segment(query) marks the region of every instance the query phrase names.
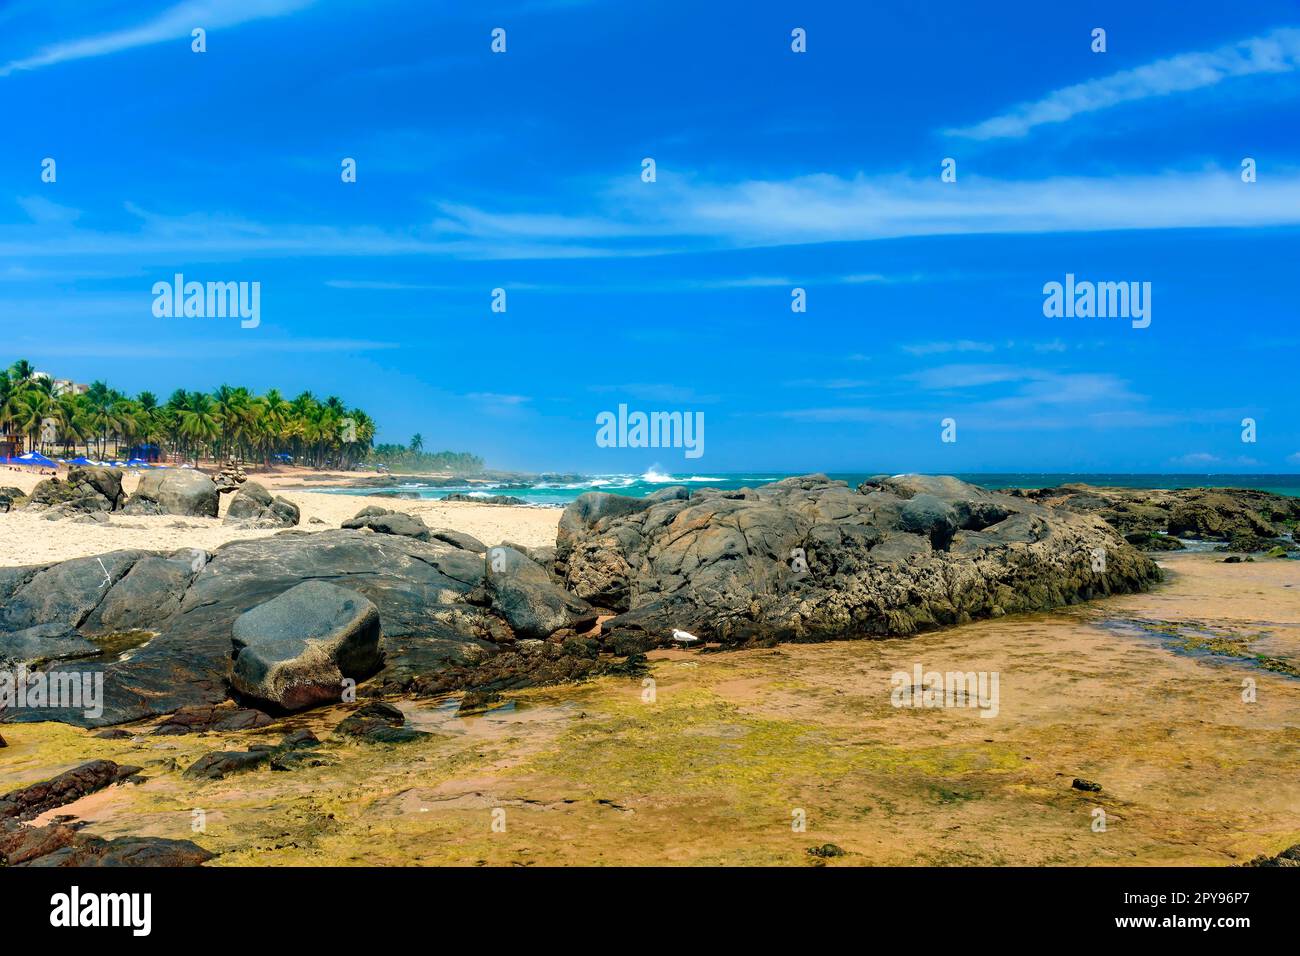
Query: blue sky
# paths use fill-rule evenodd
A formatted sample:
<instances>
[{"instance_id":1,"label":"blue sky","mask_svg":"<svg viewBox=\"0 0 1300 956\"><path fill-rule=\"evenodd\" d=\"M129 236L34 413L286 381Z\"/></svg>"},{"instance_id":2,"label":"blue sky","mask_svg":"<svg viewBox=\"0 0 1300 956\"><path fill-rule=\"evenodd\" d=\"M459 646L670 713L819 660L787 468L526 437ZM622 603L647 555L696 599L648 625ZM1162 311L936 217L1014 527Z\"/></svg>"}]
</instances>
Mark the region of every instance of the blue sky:
<instances>
[{"instance_id":1,"label":"blue sky","mask_svg":"<svg viewBox=\"0 0 1300 956\"><path fill-rule=\"evenodd\" d=\"M1300 231L1300 11L1293 2L1011 3L815 3L528 0L510 3L271 0L134 4L18 0L0 8L0 307L7 351L63 378L104 378L128 392L232 384L339 395L378 418L381 442L423 433L426 447L477 451L496 467L601 471L677 470L1294 472L1300 468L1296 281ZM261 282L261 325L245 330L233 319L154 317L151 286L179 272L192 280ZM705 453L596 447L596 414L618 407L705 413ZM1152 321L1043 317L1043 283L1078 279L1151 282ZM807 289L808 312L791 312L791 288ZM357 183L340 182L342 158L356 158ZM191 52L192 28L207 29L207 53ZM1242 158L1257 161L1258 182L1241 182ZM941 419L957 420L957 442L941 442ZM506 29L506 54L492 54L490 32ZM507 313L489 309L495 287L507 289ZM939 181L944 158L957 160L957 182ZM791 51L793 28L807 30L807 53ZM57 182L41 182L43 158L57 160ZM655 158L657 182L642 182L642 158ZM1257 442L1240 441L1245 417L1257 421ZM1091 52L1095 27L1106 29L1106 53Z\"/></svg>"}]
</instances>

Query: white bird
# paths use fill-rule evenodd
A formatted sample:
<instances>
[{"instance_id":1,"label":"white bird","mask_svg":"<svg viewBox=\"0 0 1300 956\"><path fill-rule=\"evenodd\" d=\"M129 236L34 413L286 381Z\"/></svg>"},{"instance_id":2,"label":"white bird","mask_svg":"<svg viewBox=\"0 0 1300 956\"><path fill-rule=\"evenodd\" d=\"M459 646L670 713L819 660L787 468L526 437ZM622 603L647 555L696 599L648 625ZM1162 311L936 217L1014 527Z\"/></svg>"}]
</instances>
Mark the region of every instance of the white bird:
<instances>
[{"instance_id":1,"label":"white bird","mask_svg":"<svg viewBox=\"0 0 1300 956\"><path fill-rule=\"evenodd\" d=\"M695 642L699 641L699 638L692 634L682 630L674 629L671 634L673 642L678 642L686 646Z\"/></svg>"}]
</instances>

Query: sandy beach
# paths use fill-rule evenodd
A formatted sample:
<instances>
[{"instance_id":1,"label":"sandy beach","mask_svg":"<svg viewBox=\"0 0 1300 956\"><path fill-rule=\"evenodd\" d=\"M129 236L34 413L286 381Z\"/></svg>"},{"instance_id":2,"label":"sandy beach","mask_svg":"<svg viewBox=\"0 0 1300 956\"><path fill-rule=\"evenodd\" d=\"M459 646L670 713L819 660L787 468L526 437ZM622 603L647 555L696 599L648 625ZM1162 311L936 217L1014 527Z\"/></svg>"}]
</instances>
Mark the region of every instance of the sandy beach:
<instances>
[{"instance_id":1,"label":"sandy beach","mask_svg":"<svg viewBox=\"0 0 1300 956\"><path fill-rule=\"evenodd\" d=\"M253 473L250 479L293 502L301 511L300 529L308 531L336 528L370 504L419 516L432 528L448 528L467 533L490 545L508 541L530 547L553 545L561 511L557 509L399 499L390 497L335 494L301 490L304 483L325 487L379 474L358 472L319 472L302 469L283 469L271 474ZM251 530L226 526L218 519L112 514L105 525L87 525L65 519L50 521L40 512L18 510L0 515L0 567L48 563L132 548L169 552L186 547L211 551L228 541L274 536L278 530ZM0 487L13 486L28 494L45 477L30 470L0 470ZM122 482L126 493L133 493L140 477L129 471ZM222 516L228 507L232 495L222 495Z\"/></svg>"}]
</instances>

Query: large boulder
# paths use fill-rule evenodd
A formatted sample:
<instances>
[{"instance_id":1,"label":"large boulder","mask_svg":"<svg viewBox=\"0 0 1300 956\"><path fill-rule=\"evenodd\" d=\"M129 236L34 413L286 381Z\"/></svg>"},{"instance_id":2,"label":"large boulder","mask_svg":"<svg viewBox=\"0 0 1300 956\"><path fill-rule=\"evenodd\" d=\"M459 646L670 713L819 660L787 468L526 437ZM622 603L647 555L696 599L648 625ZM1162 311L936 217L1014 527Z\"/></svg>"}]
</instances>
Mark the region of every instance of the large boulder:
<instances>
[{"instance_id":1,"label":"large boulder","mask_svg":"<svg viewBox=\"0 0 1300 956\"><path fill-rule=\"evenodd\" d=\"M121 509L125 500L125 495L122 489L122 470L96 466L70 467L66 480L61 480L56 477L46 479L35 486L24 507L35 510L56 508L65 512L111 512Z\"/></svg>"},{"instance_id":2,"label":"large boulder","mask_svg":"<svg viewBox=\"0 0 1300 956\"><path fill-rule=\"evenodd\" d=\"M209 556L201 552L179 552L167 561L194 555L187 569L149 564L141 571L182 582L184 573L195 574L173 611L174 591L161 589L156 603L142 605L137 620L150 617L156 636L116 661L79 663L76 674L104 672L103 715L92 718L73 708L0 712L0 721L58 720L81 726L106 726L169 713L184 707L212 706L228 699L231 673L231 635L234 622L243 613L309 580L339 581L374 603L383 621L383 670L373 679L388 692L399 693L465 661L469 655L494 652L498 643L513 639L506 624L485 609L465 603L465 596L483 582L483 557L442 543L330 529L315 534L294 533L228 543ZM48 613L32 614L37 592L48 595L55 580L87 581L91 592L105 575L88 578L88 568L100 569L97 557L42 567L0 569L0 632L38 624L31 617L83 622L82 630L127 620L125 602L117 602L114 590L135 585L123 580L128 569L112 555L101 556L113 582L96 598L91 594L60 609L40 604ZM14 598L18 594L26 611L5 622ZM106 613L100 618L90 613L102 603ZM166 557L141 551L139 559Z\"/></svg>"},{"instance_id":3,"label":"large boulder","mask_svg":"<svg viewBox=\"0 0 1300 956\"><path fill-rule=\"evenodd\" d=\"M234 661L231 684L240 694L290 710L341 699L344 678L363 679L379 667L380 616L374 604L358 592L323 581L307 581L239 616L232 630Z\"/></svg>"},{"instance_id":4,"label":"large boulder","mask_svg":"<svg viewBox=\"0 0 1300 956\"><path fill-rule=\"evenodd\" d=\"M607 642L665 644L676 627L731 644L751 640L806 640L902 634L1015 611L1040 610L1106 594L1141 589L1159 578L1157 566L1098 518L1054 510L1028 500L997 494L949 477L883 476L854 489L819 474L736 491L705 490L648 501L586 494L570 505L560 523L557 563L569 590L584 599L623 613L603 626Z\"/></svg>"},{"instance_id":5,"label":"large boulder","mask_svg":"<svg viewBox=\"0 0 1300 956\"><path fill-rule=\"evenodd\" d=\"M232 497L223 523L252 528L284 528L296 526L301 518L299 508L285 498L271 495L263 485L247 480Z\"/></svg>"},{"instance_id":6,"label":"large boulder","mask_svg":"<svg viewBox=\"0 0 1300 956\"><path fill-rule=\"evenodd\" d=\"M510 547L496 546L486 552L484 587L491 609L505 619L518 638L543 640L562 628L588 629L595 624L596 615L590 604L569 593L553 581L548 573L529 557Z\"/></svg>"},{"instance_id":7,"label":"large boulder","mask_svg":"<svg viewBox=\"0 0 1300 956\"><path fill-rule=\"evenodd\" d=\"M210 477L198 470L173 468L162 470L151 470L143 473L135 493L127 501L123 511L129 514L161 514L200 517L218 517L219 495L217 487Z\"/></svg>"}]
</instances>

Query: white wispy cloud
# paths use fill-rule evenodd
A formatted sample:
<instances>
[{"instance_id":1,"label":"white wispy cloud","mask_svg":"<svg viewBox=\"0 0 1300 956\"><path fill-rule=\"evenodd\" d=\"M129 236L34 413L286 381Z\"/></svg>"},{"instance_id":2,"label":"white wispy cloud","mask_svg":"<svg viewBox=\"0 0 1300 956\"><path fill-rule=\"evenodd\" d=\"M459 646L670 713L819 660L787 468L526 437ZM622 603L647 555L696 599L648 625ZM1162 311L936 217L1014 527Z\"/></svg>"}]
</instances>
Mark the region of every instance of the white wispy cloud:
<instances>
[{"instance_id":1,"label":"white wispy cloud","mask_svg":"<svg viewBox=\"0 0 1300 956\"><path fill-rule=\"evenodd\" d=\"M1021 234L1189 228L1252 228L1300 224L1300 175L1276 160L1267 179L1245 185L1234 168L1113 177L1060 177L1021 181L968 177L958 186L904 176L842 177L820 174L778 181L702 182L690 178L661 180L649 192L619 188L584 198L582 214L496 214L459 207L452 220L445 205L427 222L401 226L270 223L231 215L157 213L127 202L126 209L137 220L117 229L96 229L57 220L54 209L29 207L27 221L0 226L0 256L18 261L49 257L135 256L165 263L196 256L239 258L425 256L462 260L511 260L618 257L924 236ZM741 276L741 285L909 282L923 278L862 272L834 277Z\"/></svg>"},{"instance_id":2,"label":"white wispy cloud","mask_svg":"<svg viewBox=\"0 0 1300 956\"><path fill-rule=\"evenodd\" d=\"M199 27L209 30L235 26L252 21L280 17L297 12L313 4L316 0L190 0L165 10L153 18L133 26L49 45L28 56L11 61L0 67L0 78L19 71L26 71L73 61L98 57L180 38L189 38L192 30Z\"/></svg>"},{"instance_id":3,"label":"white wispy cloud","mask_svg":"<svg viewBox=\"0 0 1300 956\"><path fill-rule=\"evenodd\" d=\"M1078 115L1100 111L1119 105L1211 87L1229 79L1254 75L1294 72L1300 65L1300 28L1279 28L1268 33L1211 50L1183 53L1134 68L1056 90L1037 100L1019 104L1003 113L969 126L945 130L947 135L978 140L1022 138L1038 126L1065 122Z\"/></svg>"}]
</instances>

